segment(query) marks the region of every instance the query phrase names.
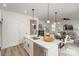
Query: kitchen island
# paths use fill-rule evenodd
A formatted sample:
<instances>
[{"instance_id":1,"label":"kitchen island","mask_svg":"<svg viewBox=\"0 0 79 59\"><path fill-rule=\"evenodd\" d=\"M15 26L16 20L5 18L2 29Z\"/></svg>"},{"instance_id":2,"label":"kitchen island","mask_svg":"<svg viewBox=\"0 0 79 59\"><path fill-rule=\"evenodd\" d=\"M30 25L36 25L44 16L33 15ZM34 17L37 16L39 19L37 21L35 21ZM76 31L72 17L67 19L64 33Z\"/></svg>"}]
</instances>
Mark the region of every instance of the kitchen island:
<instances>
[{"instance_id":1,"label":"kitchen island","mask_svg":"<svg viewBox=\"0 0 79 59\"><path fill-rule=\"evenodd\" d=\"M25 35L25 43L24 47L30 56L58 56L58 46L60 42L60 41L55 39L54 41L50 42L46 42L42 39L44 38L39 37L41 38L34 39L34 37L33 39L34 35Z\"/></svg>"}]
</instances>

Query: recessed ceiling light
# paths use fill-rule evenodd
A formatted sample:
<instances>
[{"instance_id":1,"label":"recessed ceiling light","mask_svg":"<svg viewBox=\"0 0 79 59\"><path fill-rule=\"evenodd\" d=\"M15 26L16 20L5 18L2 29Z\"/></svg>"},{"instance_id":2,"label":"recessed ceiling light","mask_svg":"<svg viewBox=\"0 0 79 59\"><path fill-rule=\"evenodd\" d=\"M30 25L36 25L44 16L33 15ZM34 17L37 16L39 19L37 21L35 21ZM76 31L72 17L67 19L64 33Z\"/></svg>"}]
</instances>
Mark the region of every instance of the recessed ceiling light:
<instances>
[{"instance_id":1,"label":"recessed ceiling light","mask_svg":"<svg viewBox=\"0 0 79 59\"><path fill-rule=\"evenodd\" d=\"M5 4L3 4L3 7L7 7L7 5Z\"/></svg>"}]
</instances>

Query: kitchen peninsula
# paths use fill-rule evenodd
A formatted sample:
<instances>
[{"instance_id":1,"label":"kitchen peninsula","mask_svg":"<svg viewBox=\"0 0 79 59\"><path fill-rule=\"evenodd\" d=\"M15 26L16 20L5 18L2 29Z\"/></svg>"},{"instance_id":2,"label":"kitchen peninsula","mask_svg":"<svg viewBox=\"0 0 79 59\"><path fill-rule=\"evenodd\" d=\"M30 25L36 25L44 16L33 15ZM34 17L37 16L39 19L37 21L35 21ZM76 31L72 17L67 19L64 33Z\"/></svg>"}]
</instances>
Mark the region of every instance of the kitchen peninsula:
<instances>
[{"instance_id":1,"label":"kitchen peninsula","mask_svg":"<svg viewBox=\"0 0 79 59\"><path fill-rule=\"evenodd\" d=\"M24 47L30 56L58 56L58 46L60 42L59 40L54 39L54 41L50 42L46 42L42 39L44 38L37 38L39 37L35 38L33 38L37 36L32 35L25 35L25 43Z\"/></svg>"}]
</instances>

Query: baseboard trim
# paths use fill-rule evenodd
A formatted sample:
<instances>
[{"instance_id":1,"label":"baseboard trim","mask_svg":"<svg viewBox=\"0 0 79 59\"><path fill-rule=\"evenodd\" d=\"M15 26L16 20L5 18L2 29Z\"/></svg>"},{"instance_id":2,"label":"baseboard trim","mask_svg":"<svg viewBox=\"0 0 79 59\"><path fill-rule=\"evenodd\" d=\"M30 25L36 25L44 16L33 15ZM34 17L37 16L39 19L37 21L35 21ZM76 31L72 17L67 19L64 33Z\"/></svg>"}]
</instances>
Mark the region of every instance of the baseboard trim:
<instances>
[{"instance_id":1,"label":"baseboard trim","mask_svg":"<svg viewBox=\"0 0 79 59\"><path fill-rule=\"evenodd\" d=\"M17 43L15 44L10 45L2 47L1 46L1 50L4 49L15 46L19 45L19 43Z\"/></svg>"}]
</instances>

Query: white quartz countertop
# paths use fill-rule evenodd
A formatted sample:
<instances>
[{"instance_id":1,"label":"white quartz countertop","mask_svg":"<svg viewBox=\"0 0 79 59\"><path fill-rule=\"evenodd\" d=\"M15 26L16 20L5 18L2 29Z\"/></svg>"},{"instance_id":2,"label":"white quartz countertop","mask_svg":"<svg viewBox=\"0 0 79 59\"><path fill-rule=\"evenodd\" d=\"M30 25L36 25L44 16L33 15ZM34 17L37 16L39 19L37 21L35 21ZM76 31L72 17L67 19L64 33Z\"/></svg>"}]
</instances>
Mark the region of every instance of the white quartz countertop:
<instances>
[{"instance_id":1,"label":"white quartz countertop","mask_svg":"<svg viewBox=\"0 0 79 59\"><path fill-rule=\"evenodd\" d=\"M51 42L47 42L42 39L42 38L35 40L32 38L30 38L34 36L32 35L25 35L25 38L29 38L27 39L34 41L32 42L36 43L41 46L47 49L55 48L53 47L57 45L57 47L60 42L59 40L55 39L55 40Z\"/></svg>"}]
</instances>

